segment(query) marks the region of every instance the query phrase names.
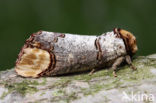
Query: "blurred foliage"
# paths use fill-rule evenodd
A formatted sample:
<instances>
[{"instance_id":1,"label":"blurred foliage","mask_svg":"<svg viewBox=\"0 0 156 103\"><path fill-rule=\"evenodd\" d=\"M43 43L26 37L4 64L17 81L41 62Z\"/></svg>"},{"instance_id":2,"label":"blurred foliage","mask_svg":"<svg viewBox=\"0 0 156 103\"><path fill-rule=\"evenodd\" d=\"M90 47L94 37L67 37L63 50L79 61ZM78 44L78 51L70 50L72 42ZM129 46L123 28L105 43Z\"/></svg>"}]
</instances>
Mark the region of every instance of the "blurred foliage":
<instances>
[{"instance_id":1,"label":"blurred foliage","mask_svg":"<svg viewBox=\"0 0 156 103\"><path fill-rule=\"evenodd\" d=\"M95 35L99 35L104 32L111 31L114 27L118 27L123 28L130 31L136 35L139 49L137 55L145 55L155 53L156 51L155 45L156 37L155 31L156 27L156 0L97 0L1 0L0 3L0 62L0 70L10 68L14 66L16 59L21 47L23 46L24 42L29 36L31 33L36 32L40 30L44 30L58 32L64 32L82 34Z\"/></svg>"}]
</instances>

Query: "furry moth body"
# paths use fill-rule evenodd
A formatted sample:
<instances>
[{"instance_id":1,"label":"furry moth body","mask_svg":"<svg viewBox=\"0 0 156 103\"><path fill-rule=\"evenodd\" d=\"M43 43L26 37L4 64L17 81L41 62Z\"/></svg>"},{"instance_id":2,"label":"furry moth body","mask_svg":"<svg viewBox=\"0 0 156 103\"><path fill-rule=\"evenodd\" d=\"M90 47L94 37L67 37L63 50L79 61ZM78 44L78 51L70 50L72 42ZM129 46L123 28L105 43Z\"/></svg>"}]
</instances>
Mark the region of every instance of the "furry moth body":
<instances>
[{"instance_id":1,"label":"furry moth body","mask_svg":"<svg viewBox=\"0 0 156 103\"><path fill-rule=\"evenodd\" d=\"M115 28L114 31L109 32L105 33L100 36L92 36L78 35L63 33L56 33L52 32L40 31L31 35L26 41L18 56L15 69L18 74L25 77L33 77L50 76L59 75L76 72L81 72L89 70L95 70L93 69L103 68L107 66L111 66L114 70L114 76L116 76L115 72L118 65L120 65L124 60L128 61L126 62L133 67L131 63L131 56L132 56L136 53L137 49L136 40L134 36L129 32L125 30Z\"/></svg>"}]
</instances>

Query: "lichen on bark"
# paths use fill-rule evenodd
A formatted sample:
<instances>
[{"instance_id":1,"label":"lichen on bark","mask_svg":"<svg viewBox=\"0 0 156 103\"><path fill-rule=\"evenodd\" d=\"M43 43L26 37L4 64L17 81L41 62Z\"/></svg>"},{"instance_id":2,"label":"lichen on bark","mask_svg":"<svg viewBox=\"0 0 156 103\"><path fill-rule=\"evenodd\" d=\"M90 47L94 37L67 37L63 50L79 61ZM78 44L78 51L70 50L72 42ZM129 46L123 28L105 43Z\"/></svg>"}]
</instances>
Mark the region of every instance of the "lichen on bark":
<instances>
[{"instance_id":1,"label":"lichen on bark","mask_svg":"<svg viewBox=\"0 0 156 103\"><path fill-rule=\"evenodd\" d=\"M127 101L122 101L123 91L130 95L132 90L135 93L141 92L147 94L153 94L155 97L155 101L152 103L156 102L156 91L155 87L156 83L156 54L152 54L154 55L146 56L141 56L134 58L133 63L137 68L136 72L128 68L130 67L126 65L121 66L119 69L120 69L117 73L118 77L114 77L112 74L112 70L108 68L100 70L96 72L92 75L88 75L88 72L84 73L73 74L60 76L49 77L35 78L37 79L31 78L24 78L20 76L19 76L15 73L14 69L3 71L0 72L0 102L3 103L17 103L23 101L26 103L32 102L43 103L78 103L87 103L85 102L94 103L113 103L117 102L124 103ZM144 102L150 102L148 101L141 101ZM131 102L133 101L128 101Z\"/></svg>"}]
</instances>

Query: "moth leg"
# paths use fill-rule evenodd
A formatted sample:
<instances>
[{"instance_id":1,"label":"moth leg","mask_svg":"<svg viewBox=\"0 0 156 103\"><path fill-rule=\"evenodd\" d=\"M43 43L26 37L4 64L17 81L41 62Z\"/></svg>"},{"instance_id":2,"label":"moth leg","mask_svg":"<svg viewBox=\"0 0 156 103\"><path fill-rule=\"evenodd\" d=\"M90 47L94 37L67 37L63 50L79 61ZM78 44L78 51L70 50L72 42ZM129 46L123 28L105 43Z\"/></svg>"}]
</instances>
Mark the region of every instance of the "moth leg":
<instances>
[{"instance_id":1,"label":"moth leg","mask_svg":"<svg viewBox=\"0 0 156 103\"><path fill-rule=\"evenodd\" d=\"M90 75L91 75L97 70L93 69L92 69L89 74Z\"/></svg>"},{"instance_id":2,"label":"moth leg","mask_svg":"<svg viewBox=\"0 0 156 103\"><path fill-rule=\"evenodd\" d=\"M130 68L134 70L138 69L132 64L132 61L129 55L128 55L126 56L125 57L126 61L129 66L130 64Z\"/></svg>"},{"instance_id":3,"label":"moth leg","mask_svg":"<svg viewBox=\"0 0 156 103\"><path fill-rule=\"evenodd\" d=\"M117 77L116 71L118 66L125 60L125 57L120 57L116 59L112 66L113 72L114 77Z\"/></svg>"}]
</instances>

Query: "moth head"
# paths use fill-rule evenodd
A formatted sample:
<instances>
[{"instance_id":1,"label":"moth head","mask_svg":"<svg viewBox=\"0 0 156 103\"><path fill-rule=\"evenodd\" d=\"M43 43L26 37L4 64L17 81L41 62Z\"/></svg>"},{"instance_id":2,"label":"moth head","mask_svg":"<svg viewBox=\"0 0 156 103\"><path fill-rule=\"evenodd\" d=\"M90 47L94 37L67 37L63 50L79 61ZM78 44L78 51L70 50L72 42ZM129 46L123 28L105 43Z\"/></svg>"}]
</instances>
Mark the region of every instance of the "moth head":
<instances>
[{"instance_id":1,"label":"moth head","mask_svg":"<svg viewBox=\"0 0 156 103\"><path fill-rule=\"evenodd\" d=\"M137 51L138 49L135 36L131 33L130 32L123 29L117 29L118 33L120 34L122 39L123 39L128 53L130 53L130 55L134 55Z\"/></svg>"}]
</instances>

